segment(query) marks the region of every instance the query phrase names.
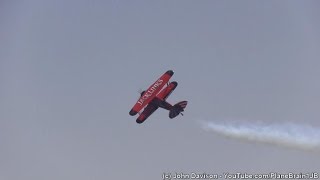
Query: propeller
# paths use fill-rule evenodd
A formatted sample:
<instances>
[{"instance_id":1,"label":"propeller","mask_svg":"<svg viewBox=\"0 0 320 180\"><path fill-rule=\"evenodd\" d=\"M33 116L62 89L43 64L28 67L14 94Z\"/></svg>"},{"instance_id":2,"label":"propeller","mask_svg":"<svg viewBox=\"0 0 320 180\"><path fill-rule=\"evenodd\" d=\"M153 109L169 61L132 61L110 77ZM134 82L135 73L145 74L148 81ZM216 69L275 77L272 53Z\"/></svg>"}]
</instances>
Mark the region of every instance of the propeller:
<instances>
[{"instance_id":1,"label":"propeller","mask_svg":"<svg viewBox=\"0 0 320 180\"><path fill-rule=\"evenodd\" d=\"M140 96L139 99L145 91L146 90L142 90L141 87L138 92L140 95Z\"/></svg>"},{"instance_id":2,"label":"propeller","mask_svg":"<svg viewBox=\"0 0 320 180\"><path fill-rule=\"evenodd\" d=\"M138 92L140 95L143 91L142 88L139 88Z\"/></svg>"},{"instance_id":3,"label":"propeller","mask_svg":"<svg viewBox=\"0 0 320 180\"><path fill-rule=\"evenodd\" d=\"M139 95L138 98L140 98L143 92L142 88L138 88L140 89L137 91Z\"/></svg>"}]
</instances>

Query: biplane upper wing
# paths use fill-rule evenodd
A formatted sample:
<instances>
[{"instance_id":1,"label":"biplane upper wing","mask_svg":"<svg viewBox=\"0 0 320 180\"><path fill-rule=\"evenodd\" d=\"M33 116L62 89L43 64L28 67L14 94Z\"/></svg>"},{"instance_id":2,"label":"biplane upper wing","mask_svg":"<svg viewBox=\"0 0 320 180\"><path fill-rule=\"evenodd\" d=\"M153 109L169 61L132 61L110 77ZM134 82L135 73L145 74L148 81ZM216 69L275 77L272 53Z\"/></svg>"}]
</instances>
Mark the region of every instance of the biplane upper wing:
<instances>
[{"instance_id":1,"label":"biplane upper wing","mask_svg":"<svg viewBox=\"0 0 320 180\"><path fill-rule=\"evenodd\" d=\"M166 72L155 82L145 91L133 107L129 113L129 114L133 116L135 115L142 109L156 96L166 83L167 83L174 73L172 70L170 70Z\"/></svg>"},{"instance_id":2,"label":"biplane upper wing","mask_svg":"<svg viewBox=\"0 0 320 180\"><path fill-rule=\"evenodd\" d=\"M179 84L175 81L172 82L166 87L158 94L157 93L156 97L162 100L166 100L168 97L174 90L177 86Z\"/></svg>"}]
</instances>

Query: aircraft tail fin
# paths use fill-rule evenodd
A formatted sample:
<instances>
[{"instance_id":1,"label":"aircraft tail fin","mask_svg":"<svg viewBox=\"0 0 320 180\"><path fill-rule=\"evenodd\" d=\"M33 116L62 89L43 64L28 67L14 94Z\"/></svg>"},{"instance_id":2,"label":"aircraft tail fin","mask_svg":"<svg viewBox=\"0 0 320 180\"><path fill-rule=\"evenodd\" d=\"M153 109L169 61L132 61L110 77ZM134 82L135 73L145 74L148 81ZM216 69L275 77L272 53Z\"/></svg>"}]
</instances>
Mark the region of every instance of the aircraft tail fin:
<instances>
[{"instance_id":1,"label":"aircraft tail fin","mask_svg":"<svg viewBox=\"0 0 320 180\"><path fill-rule=\"evenodd\" d=\"M182 113L186 107L188 102L186 101L182 101L180 102L179 102L173 106L172 107L169 112L169 118L172 118L170 119L174 118L180 114L184 115Z\"/></svg>"}]
</instances>

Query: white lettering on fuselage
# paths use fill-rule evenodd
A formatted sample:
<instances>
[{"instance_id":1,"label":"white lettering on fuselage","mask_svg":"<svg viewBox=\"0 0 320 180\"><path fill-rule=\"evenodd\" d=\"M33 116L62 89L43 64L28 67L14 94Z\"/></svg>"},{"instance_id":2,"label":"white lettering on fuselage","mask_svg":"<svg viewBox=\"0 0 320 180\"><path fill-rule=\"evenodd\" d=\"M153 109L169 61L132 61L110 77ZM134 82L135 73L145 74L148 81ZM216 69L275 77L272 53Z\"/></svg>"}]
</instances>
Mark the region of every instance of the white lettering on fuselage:
<instances>
[{"instance_id":1,"label":"white lettering on fuselage","mask_svg":"<svg viewBox=\"0 0 320 180\"><path fill-rule=\"evenodd\" d=\"M163 80L162 79L158 79L149 90L144 93L142 97L138 100L138 105L139 103L141 107L142 106L145 100L146 100L153 95L154 92L160 87L163 82Z\"/></svg>"}]
</instances>

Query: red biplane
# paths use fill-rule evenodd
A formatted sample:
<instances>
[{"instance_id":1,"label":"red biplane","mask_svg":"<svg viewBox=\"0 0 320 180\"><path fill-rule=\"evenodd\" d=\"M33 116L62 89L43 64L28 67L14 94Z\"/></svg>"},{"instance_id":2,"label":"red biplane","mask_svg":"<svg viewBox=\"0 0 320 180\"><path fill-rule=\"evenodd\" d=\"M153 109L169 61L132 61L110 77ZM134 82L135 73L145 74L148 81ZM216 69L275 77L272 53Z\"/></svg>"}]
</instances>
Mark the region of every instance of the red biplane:
<instances>
[{"instance_id":1,"label":"red biplane","mask_svg":"<svg viewBox=\"0 0 320 180\"><path fill-rule=\"evenodd\" d=\"M172 105L166 101L168 97L176 87L177 87L178 83L174 81L173 82L169 82L169 80L172 76L175 73L171 70L170 70L166 72L161 76L161 77L146 90L142 92L140 97L129 113L132 116L137 115L135 114L139 113L139 116L136 121L138 124L142 123L155 111L160 107L165 109L169 111L169 118L174 118L180 114L183 115L182 113L187 105L187 101L182 101L174 105ZM144 107L144 109L141 114L140 112Z\"/></svg>"}]
</instances>

